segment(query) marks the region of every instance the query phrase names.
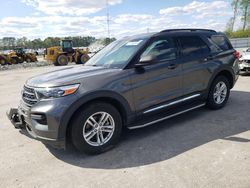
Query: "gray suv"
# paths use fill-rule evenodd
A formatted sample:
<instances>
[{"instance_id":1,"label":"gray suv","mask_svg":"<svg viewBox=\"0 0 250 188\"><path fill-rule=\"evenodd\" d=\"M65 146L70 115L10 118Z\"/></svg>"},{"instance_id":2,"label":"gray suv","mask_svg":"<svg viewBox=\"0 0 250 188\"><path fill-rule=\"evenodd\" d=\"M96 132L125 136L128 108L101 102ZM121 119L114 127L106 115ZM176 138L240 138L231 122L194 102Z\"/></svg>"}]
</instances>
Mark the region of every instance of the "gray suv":
<instances>
[{"instance_id":1,"label":"gray suv","mask_svg":"<svg viewBox=\"0 0 250 188\"><path fill-rule=\"evenodd\" d=\"M92 57L85 65L76 67L66 67L65 69L51 72L34 77L26 81L22 93L22 99L18 108L12 108L8 113L8 117L16 128L25 128L31 136L45 143L49 143L58 148L65 148L65 142L71 140L74 146L80 151L91 154L101 153L111 148L119 141L123 128L133 129L148 126L203 106L213 109L221 109L227 102L230 91L233 87L238 77L239 68L238 63L239 53L235 51L226 36L213 30L195 29L176 29L172 30L165 30L157 33L140 35L123 38L112 43Z\"/></svg>"}]
</instances>

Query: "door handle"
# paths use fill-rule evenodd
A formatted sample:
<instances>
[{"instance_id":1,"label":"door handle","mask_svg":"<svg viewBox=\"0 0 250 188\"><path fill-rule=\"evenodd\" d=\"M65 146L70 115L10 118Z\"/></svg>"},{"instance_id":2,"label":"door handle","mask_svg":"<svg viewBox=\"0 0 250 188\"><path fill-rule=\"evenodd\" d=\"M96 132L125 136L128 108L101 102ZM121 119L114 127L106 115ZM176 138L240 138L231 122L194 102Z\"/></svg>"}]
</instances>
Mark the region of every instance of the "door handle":
<instances>
[{"instance_id":1,"label":"door handle","mask_svg":"<svg viewBox=\"0 0 250 188\"><path fill-rule=\"evenodd\" d=\"M214 58L213 56L209 56L204 59L205 62L211 60L215 59Z\"/></svg>"},{"instance_id":2,"label":"door handle","mask_svg":"<svg viewBox=\"0 0 250 188\"><path fill-rule=\"evenodd\" d=\"M170 64L169 66L168 64L168 69L174 69L179 65L175 64Z\"/></svg>"}]
</instances>

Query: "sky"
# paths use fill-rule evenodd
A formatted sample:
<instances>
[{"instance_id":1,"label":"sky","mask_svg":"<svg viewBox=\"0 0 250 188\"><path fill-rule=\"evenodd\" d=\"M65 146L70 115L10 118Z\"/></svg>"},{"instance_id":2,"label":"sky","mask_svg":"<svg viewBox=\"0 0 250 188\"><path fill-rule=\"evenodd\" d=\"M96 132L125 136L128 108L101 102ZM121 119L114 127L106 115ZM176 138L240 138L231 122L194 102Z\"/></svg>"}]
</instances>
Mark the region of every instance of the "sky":
<instances>
[{"instance_id":1,"label":"sky","mask_svg":"<svg viewBox=\"0 0 250 188\"><path fill-rule=\"evenodd\" d=\"M38 38L55 37L78 36L93 36L99 38L108 37L107 26L107 10L106 1L108 1L108 5L110 24L110 36L118 38L134 34L159 31L164 29L181 28L203 28L214 29L220 31L225 31L226 24L232 15L232 11L229 0L220 0L216 1L206 0L147 0L58 0L9 0L1 2L0 21L0 38L5 37L14 37L19 38L25 36L31 39Z\"/></svg>"}]
</instances>

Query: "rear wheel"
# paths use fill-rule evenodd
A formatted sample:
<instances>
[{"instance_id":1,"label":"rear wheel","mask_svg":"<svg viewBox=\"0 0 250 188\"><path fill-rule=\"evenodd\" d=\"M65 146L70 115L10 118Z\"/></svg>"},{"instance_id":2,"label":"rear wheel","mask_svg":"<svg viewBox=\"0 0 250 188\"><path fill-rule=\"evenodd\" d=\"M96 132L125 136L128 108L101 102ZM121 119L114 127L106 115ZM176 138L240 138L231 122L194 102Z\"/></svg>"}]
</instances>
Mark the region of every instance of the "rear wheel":
<instances>
[{"instance_id":1,"label":"rear wheel","mask_svg":"<svg viewBox=\"0 0 250 188\"><path fill-rule=\"evenodd\" d=\"M207 101L207 106L212 109L219 109L225 106L228 100L230 92L230 85L228 79L224 76L218 76L213 82L210 89L209 94Z\"/></svg>"},{"instance_id":2,"label":"rear wheel","mask_svg":"<svg viewBox=\"0 0 250 188\"><path fill-rule=\"evenodd\" d=\"M60 55L57 57L55 65L58 66L64 66L68 64L68 57L66 55L62 54L63 55Z\"/></svg>"},{"instance_id":3,"label":"rear wheel","mask_svg":"<svg viewBox=\"0 0 250 188\"><path fill-rule=\"evenodd\" d=\"M121 134L122 128L122 120L120 115L117 109L111 105L107 103L92 103L91 105L87 106L76 115L72 125L71 132L71 137L73 145L80 151L89 154L98 154L106 151L110 149L115 146L115 145L119 140Z\"/></svg>"}]
</instances>

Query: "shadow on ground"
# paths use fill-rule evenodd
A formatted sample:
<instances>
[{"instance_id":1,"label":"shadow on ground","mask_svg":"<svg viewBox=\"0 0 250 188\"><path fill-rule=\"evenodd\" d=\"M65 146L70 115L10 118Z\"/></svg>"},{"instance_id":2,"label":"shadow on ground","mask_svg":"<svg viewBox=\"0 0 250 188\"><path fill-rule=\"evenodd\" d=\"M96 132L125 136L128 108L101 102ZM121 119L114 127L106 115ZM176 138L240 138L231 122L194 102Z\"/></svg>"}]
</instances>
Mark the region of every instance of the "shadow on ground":
<instances>
[{"instance_id":1,"label":"shadow on ground","mask_svg":"<svg viewBox=\"0 0 250 188\"><path fill-rule=\"evenodd\" d=\"M240 75L244 77L245 76L250 76L250 72L240 72Z\"/></svg>"},{"instance_id":2,"label":"shadow on ground","mask_svg":"<svg viewBox=\"0 0 250 188\"><path fill-rule=\"evenodd\" d=\"M141 129L126 132L123 136L120 144L112 150L100 155L94 156L90 156L78 153L71 147L66 150L57 150L47 146L50 152L57 158L65 162L79 167L86 168L116 169L142 166L170 159L176 156L200 146L216 140L221 139L225 142L237 142L241 143L250 142L249 138L241 138L237 136L237 134L250 130L250 92L232 91L230 99L226 107L220 110L214 111L203 108L193 111L152 126Z\"/></svg>"}]
</instances>

